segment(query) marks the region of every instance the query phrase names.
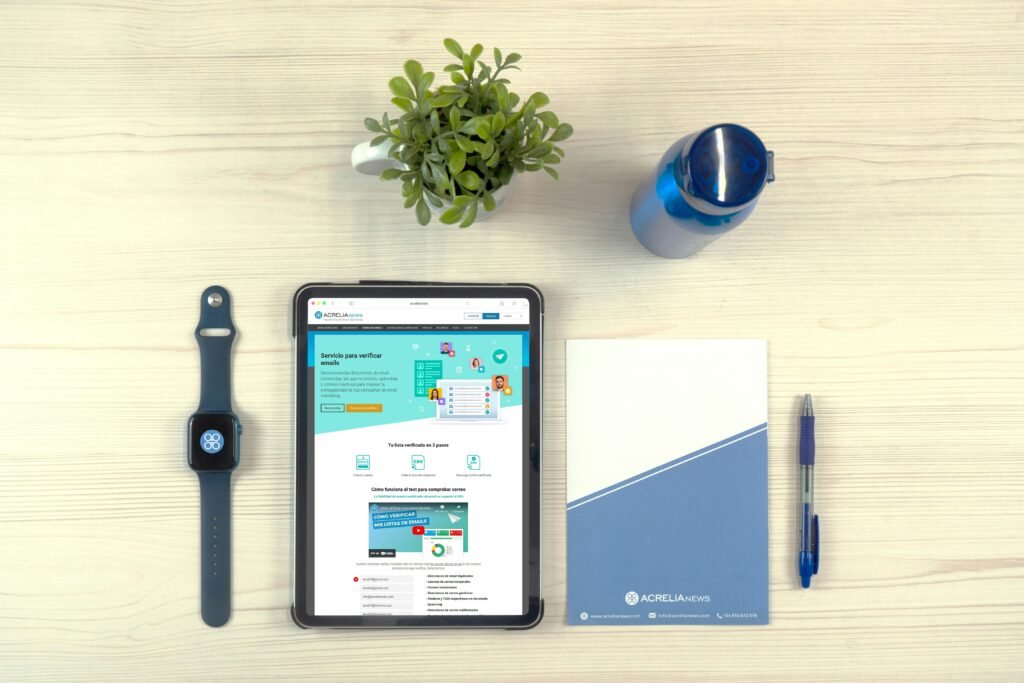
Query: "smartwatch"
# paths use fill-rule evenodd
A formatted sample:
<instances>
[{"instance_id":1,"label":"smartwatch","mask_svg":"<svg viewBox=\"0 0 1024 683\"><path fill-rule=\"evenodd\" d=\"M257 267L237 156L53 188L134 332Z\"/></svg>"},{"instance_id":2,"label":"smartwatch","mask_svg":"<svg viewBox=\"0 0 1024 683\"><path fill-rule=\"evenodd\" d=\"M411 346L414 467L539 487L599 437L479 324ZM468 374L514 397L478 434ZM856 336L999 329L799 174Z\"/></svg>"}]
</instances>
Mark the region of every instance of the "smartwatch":
<instances>
[{"instance_id":1,"label":"smartwatch","mask_svg":"<svg viewBox=\"0 0 1024 683\"><path fill-rule=\"evenodd\" d=\"M242 427L231 409L230 356L236 332L231 317L231 300L228 291L220 286L210 286L203 292L200 304L200 320L194 333L200 350L201 386L199 408L189 419L187 430L187 462L198 475L200 490L201 543L201 612L203 620L209 626L217 627L227 623L231 612L231 473L239 464L239 443Z\"/></svg>"}]
</instances>

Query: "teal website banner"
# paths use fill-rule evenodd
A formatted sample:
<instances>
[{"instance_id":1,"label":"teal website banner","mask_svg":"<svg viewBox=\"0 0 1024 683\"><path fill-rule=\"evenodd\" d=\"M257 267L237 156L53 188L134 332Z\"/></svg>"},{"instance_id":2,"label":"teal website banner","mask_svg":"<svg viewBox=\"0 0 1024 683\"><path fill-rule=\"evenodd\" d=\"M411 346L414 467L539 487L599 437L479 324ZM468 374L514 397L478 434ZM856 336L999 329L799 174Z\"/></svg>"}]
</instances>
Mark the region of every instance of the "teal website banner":
<instances>
[{"instance_id":1,"label":"teal website banner","mask_svg":"<svg viewBox=\"0 0 1024 683\"><path fill-rule=\"evenodd\" d=\"M522 405L522 369L529 366L529 333L525 331L472 331L442 332L353 330L309 332L308 363L314 370L315 430L317 434L435 417L437 401L445 399L438 382L445 379L469 380L502 377L500 403L502 408Z\"/></svg>"}]
</instances>

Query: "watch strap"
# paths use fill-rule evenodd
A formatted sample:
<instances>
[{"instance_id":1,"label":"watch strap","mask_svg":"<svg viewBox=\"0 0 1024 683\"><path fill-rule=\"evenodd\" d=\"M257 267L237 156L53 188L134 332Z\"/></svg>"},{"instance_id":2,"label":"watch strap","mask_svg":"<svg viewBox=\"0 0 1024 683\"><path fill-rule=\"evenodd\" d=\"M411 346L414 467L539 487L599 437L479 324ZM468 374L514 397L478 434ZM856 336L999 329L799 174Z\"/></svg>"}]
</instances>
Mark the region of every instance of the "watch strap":
<instances>
[{"instance_id":1,"label":"watch strap","mask_svg":"<svg viewBox=\"0 0 1024 683\"><path fill-rule=\"evenodd\" d=\"M201 386L199 410L206 412L231 412L231 350L236 332L231 316L231 296L224 287L215 285L204 289L200 304L200 318L195 333L200 352L201 372Z\"/></svg>"},{"instance_id":2,"label":"watch strap","mask_svg":"<svg viewBox=\"0 0 1024 683\"><path fill-rule=\"evenodd\" d=\"M200 486L201 546L201 612L203 620L207 625L215 627L224 625L231 615L231 471L208 471L198 473Z\"/></svg>"}]
</instances>

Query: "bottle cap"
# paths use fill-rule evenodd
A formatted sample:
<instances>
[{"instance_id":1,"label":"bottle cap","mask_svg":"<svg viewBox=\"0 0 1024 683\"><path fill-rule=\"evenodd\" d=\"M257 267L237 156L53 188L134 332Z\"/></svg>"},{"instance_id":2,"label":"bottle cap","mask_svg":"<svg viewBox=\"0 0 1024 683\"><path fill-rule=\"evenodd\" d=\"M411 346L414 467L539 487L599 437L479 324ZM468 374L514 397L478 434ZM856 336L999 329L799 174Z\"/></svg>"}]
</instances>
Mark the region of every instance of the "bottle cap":
<instances>
[{"instance_id":1,"label":"bottle cap","mask_svg":"<svg viewBox=\"0 0 1024 683\"><path fill-rule=\"evenodd\" d=\"M688 190L695 196L715 206L729 208L739 207L755 199L760 193L766 183L774 180L772 165L772 153L767 151L762 141L751 130L736 124L720 124L703 130L693 142L687 155L679 160L690 180Z\"/></svg>"}]
</instances>

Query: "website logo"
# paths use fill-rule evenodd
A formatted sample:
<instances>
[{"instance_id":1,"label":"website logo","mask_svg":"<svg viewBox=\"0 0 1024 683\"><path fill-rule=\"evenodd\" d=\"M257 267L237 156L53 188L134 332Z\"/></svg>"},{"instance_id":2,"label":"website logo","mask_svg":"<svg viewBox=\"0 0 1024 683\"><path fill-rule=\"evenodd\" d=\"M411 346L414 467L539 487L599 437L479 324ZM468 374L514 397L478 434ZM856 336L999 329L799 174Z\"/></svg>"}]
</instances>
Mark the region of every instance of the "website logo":
<instances>
[{"instance_id":1,"label":"website logo","mask_svg":"<svg viewBox=\"0 0 1024 683\"><path fill-rule=\"evenodd\" d=\"M314 316L317 320L325 318L328 319L350 319L352 320L363 319L363 313L343 312L329 311L325 312L319 311L315 311Z\"/></svg>"},{"instance_id":2,"label":"website logo","mask_svg":"<svg viewBox=\"0 0 1024 683\"><path fill-rule=\"evenodd\" d=\"M640 603L675 603L679 602L688 603L707 603L711 602L711 595L699 595L676 593L661 593L639 594L633 590L626 593L624 598L627 605L634 606Z\"/></svg>"}]
</instances>

